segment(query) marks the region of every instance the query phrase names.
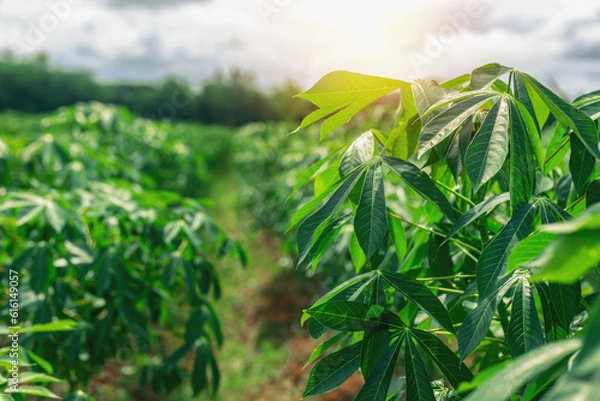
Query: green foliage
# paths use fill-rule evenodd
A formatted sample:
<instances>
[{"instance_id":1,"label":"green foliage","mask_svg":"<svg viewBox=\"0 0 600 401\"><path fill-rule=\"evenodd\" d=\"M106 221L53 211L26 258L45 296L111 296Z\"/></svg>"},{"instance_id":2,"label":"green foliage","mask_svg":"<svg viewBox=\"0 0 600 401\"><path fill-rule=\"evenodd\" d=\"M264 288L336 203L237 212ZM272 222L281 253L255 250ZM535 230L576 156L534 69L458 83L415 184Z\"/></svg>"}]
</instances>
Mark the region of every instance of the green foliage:
<instances>
[{"instance_id":1,"label":"green foliage","mask_svg":"<svg viewBox=\"0 0 600 401\"><path fill-rule=\"evenodd\" d=\"M346 257L351 259L357 271L306 310L302 319L315 339L333 330L309 360L319 360L312 369L305 396L325 393L337 387L358 368L366 382L354 399L394 400L405 390L407 400L462 399L487 399L502 400L521 395L528 399L596 399L599 344L593 330L600 314L589 312L597 297L599 264L598 199L598 92L585 95L569 104L528 74L493 63L441 85L433 81L406 82L339 71L327 75L302 96L320 108L304 119L300 129L325 118L321 131L322 138L344 124L369 103L395 89L401 92L395 127L373 127L346 146L345 152L330 152L298 176L297 188L314 180L314 197L293 216L292 225L298 225L299 264L314 267L343 234L351 231ZM320 181L314 172L338 169L340 175ZM584 345L584 350L569 365L564 362ZM405 384L394 390L395 379ZM451 343L458 344L459 358Z\"/></svg>"},{"instance_id":2,"label":"green foliage","mask_svg":"<svg viewBox=\"0 0 600 401\"><path fill-rule=\"evenodd\" d=\"M7 138L8 148L15 147L7 156L11 181L3 183L0 213L2 223L0 245L1 282L6 283L9 269L19 273L19 321L22 325L19 344L52 365L55 374L75 388L86 384L108 359L116 357L134 361L136 354L145 354L153 343L165 341L152 327L160 326L173 328L181 339L139 367L141 387L149 383L156 392L171 391L181 383L186 370L181 365L184 358L195 358L191 374L194 395L206 389L217 390L220 381L216 353L223 341L222 329L211 301L220 298L221 290L217 262L225 255L237 256L244 263L247 256L239 244L224 233L213 220L205 202L198 197L205 193L206 162L202 156L201 138L187 140L182 134L182 126L172 127L133 117L126 109L94 103L65 109L44 119L44 132L23 146L17 138ZM175 318L182 314L188 315L184 328Z\"/></svg>"}]
</instances>

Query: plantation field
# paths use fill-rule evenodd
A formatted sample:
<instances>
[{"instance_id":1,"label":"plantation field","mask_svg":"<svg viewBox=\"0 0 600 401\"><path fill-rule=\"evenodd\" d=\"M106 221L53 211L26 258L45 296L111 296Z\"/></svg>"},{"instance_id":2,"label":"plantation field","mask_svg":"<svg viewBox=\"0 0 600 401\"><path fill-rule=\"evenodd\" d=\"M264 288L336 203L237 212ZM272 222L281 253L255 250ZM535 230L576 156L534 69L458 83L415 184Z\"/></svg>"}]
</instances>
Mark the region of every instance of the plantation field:
<instances>
[{"instance_id":1,"label":"plantation field","mask_svg":"<svg viewBox=\"0 0 600 401\"><path fill-rule=\"evenodd\" d=\"M2 399L20 401L34 396L72 400L160 400L164 399L271 400L441 401L446 400L593 400L598 393L600 254L600 92L591 92L567 101L528 73L492 62L448 81L405 81L344 71L332 71L298 96L314 106L301 123L255 122L238 128L143 119L121 106L85 102L42 115L0 113L0 281L5 285L2 332L10 339L1 349ZM22 383L15 390L11 376Z\"/></svg>"}]
</instances>

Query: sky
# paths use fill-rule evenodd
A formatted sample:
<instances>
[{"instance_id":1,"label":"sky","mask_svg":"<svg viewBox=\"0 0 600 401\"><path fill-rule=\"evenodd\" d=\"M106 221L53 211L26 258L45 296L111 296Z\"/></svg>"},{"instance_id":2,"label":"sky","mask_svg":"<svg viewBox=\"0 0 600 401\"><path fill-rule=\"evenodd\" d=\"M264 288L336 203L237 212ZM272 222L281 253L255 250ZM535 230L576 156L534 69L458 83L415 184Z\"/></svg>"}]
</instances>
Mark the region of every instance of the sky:
<instances>
[{"instance_id":1,"label":"sky","mask_svg":"<svg viewBox=\"0 0 600 401\"><path fill-rule=\"evenodd\" d=\"M10 50L23 57L44 50L58 66L91 69L103 81L127 80L154 81L175 73L195 85L212 75L216 69L227 70L235 67L253 71L262 85L276 84L290 78L307 87L329 71L341 69L407 80L426 78L448 79L493 61L530 73L551 86L557 82L570 96L600 87L600 2L593 0L567 1L559 0L504 1L470 0L464 1L360 0L29 0L0 0L0 50Z\"/></svg>"}]
</instances>

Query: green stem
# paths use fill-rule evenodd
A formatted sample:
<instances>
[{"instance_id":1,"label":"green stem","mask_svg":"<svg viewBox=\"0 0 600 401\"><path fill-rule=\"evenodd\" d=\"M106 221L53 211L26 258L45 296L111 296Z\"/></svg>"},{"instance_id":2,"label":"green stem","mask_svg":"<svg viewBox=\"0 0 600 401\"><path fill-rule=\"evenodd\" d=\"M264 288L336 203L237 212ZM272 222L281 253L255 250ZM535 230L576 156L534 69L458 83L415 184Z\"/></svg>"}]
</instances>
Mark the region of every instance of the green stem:
<instances>
[{"instance_id":1,"label":"green stem","mask_svg":"<svg viewBox=\"0 0 600 401\"><path fill-rule=\"evenodd\" d=\"M557 149L548 156L545 161L544 164L550 160L559 153L564 146L570 141L570 136L567 136L566 138Z\"/></svg>"},{"instance_id":2,"label":"green stem","mask_svg":"<svg viewBox=\"0 0 600 401\"><path fill-rule=\"evenodd\" d=\"M464 291L450 288L442 287L428 286L428 288L432 290L436 290L444 292L459 294L461 295L464 294Z\"/></svg>"},{"instance_id":3,"label":"green stem","mask_svg":"<svg viewBox=\"0 0 600 401\"><path fill-rule=\"evenodd\" d=\"M582 195L572 203L565 208L565 211L567 211L570 209L571 209L586 198L586 194Z\"/></svg>"},{"instance_id":4,"label":"green stem","mask_svg":"<svg viewBox=\"0 0 600 401\"><path fill-rule=\"evenodd\" d=\"M417 278L418 281L439 281L453 279L471 278L475 278L477 276L473 274L459 274L457 275L445 276L435 277L431 277Z\"/></svg>"},{"instance_id":5,"label":"green stem","mask_svg":"<svg viewBox=\"0 0 600 401\"><path fill-rule=\"evenodd\" d=\"M452 188L444 184L438 180L435 180L435 183L439 185L453 194L466 202L471 206L475 206L475 203L467 197L461 194Z\"/></svg>"}]
</instances>

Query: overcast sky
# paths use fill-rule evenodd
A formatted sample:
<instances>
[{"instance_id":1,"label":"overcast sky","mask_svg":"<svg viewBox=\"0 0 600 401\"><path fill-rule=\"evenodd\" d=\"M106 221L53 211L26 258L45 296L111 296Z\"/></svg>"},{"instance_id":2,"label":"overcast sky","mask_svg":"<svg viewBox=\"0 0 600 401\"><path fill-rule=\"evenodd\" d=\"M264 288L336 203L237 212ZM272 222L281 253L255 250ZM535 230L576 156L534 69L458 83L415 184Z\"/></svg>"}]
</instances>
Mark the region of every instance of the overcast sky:
<instances>
[{"instance_id":1,"label":"overcast sky","mask_svg":"<svg viewBox=\"0 0 600 401\"><path fill-rule=\"evenodd\" d=\"M255 71L260 82L266 85L292 77L306 87L331 70L342 69L409 80L420 77L449 78L491 61L496 61L533 74L546 83L557 81L572 94L600 87L600 3L596 1L519 0L491 1L484 0L450 1L373 0L367 1L295 0L0 0L0 50L12 49L15 53L25 55L40 51L47 52L54 63L62 66L88 68L103 80L155 80L170 74L179 75L196 84L211 75L216 68L226 69L234 67Z\"/></svg>"}]
</instances>

